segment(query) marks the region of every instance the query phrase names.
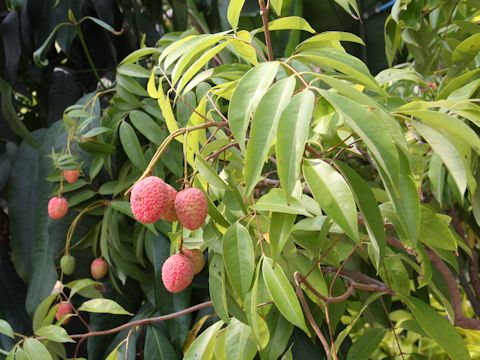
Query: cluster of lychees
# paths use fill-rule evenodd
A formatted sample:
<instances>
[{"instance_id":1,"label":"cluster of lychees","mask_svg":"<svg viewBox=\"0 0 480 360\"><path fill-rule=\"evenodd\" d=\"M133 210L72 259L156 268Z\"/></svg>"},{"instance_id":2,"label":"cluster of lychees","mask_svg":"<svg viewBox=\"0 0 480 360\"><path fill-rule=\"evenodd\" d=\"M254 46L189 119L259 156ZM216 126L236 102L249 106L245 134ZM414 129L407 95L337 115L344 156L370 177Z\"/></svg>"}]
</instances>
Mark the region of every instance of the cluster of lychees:
<instances>
[{"instance_id":1,"label":"cluster of lychees","mask_svg":"<svg viewBox=\"0 0 480 360\"><path fill-rule=\"evenodd\" d=\"M135 184L132 189L130 201L132 211L136 219L143 223L152 223L161 219L173 222L178 220L184 227L190 230L196 230L204 224L208 213L208 205L205 195L201 190L194 188L187 188L179 192L159 178L154 176L150 176ZM172 293L177 293L183 290L191 284L194 275L201 271L205 264L204 255L197 249L192 250L184 250L168 258L162 266L162 278L165 288Z\"/></svg>"}]
</instances>

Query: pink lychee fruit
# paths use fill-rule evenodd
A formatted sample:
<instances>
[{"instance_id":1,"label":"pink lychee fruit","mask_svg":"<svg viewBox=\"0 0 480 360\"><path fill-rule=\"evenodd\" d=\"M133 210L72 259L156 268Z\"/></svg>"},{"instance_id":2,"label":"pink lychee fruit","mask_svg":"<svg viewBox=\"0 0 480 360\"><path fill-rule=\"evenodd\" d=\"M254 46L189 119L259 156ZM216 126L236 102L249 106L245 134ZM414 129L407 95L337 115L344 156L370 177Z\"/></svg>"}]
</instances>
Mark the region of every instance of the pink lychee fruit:
<instances>
[{"instance_id":1,"label":"pink lychee fruit","mask_svg":"<svg viewBox=\"0 0 480 360\"><path fill-rule=\"evenodd\" d=\"M143 223L153 223L159 220L160 217L167 207L167 184L160 178L153 176L149 176L134 185L131 192L130 202L132 211L137 220Z\"/></svg>"},{"instance_id":2,"label":"pink lychee fruit","mask_svg":"<svg viewBox=\"0 0 480 360\"><path fill-rule=\"evenodd\" d=\"M90 267L92 278L96 280L99 280L105 277L108 272L109 266L108 268L108 264L104 259L100 258L95 258L92 262Z\"/></svg>"},{"instance_id":3,"label":"pink lychee fruit","mask_svg":"<svg viewBox=\"0 0 480 360\"><path fill-rule=\"evenodd\" d=\"M195 275L201 272L205 265L205 258L202 252L198 249L183 249L183 254L189 258L191 260L194 267L194 273Z\"/></svg>"},{"instance_id":4,"label":"pink lychee fruit","mask_svg":"<svg viewBox=\"0 0 480 360\"><path fill-rule=\"evenodd\" d=\"M55 315L56 320L58 321L60 320L65 316L72 313L72 308L71 304L67 301L61 301L57 309L57 311ZM66 318L62 325L66 325L70 320L70 318Z\"/></svg>"},{"instance_id":5,"label":"pink lychee fruit","mask_svg":"<svg viewBox=\"0 0 480 360\"><path fill-rule=\"evenodd\" d=\"M193 230L200 228L204 223L208 213L208 207L207 200L204 193L200 190L195 188L187 188L187 189L180 191L175 198L175 211L179 221L186 229Z\"/></svg>"},{"instance_id":6,"label":"pink lychee fruit","mask_svg":"<svg viewBox=\"0 0 480 360\"><path fill-rule=\"evenodd\" d=\"M48 214L50 218L54 219L58 219L63 218L66 214L68 210L68 204L67 199L63 197L58 196L50 199L48 205Z\"/></svg>"},{"instance_id":7,"label":"pink lychee fruit","mask_svg":"<svg viewBox=\"0 0 480 360\"><path fill-rule=\"evenodd\" d=\"M167 194L166 192L167 200L167 206L163 213L161 214L160 219L167 220L165 221L172 222L177 221L177 216L175 212L175 208L174 205L177 192L173 187L167 184L166 183L167 190L166 188Z\"/></svg>"},{"instance_id":8,"label":"pink lychee fruit","mask_svg":"<svg viewBox=\"0 0 480 360\"><path fill-rule=\"evenodd\" d=\"M65 170L63 171L63 175L65 179L68 183L73 184L78 180L80 174L80 170L78 169L74 169L72 170Z\"/></svg>"},{"instance_id":9,"label":"pink lychee fruit","mask_svg":"<svg viewBox=\"0 0 480 360\"><path fill-rule=\"evenodd\" d=\"M194 273L194 266L191 260L186 256L181 253L179 253L169 257L165 262L162 267L162 280L165 287L168 291L172 293L176 293L180 292L186 288L190 285L193 279Z\"/></svg>"}]
</instances>

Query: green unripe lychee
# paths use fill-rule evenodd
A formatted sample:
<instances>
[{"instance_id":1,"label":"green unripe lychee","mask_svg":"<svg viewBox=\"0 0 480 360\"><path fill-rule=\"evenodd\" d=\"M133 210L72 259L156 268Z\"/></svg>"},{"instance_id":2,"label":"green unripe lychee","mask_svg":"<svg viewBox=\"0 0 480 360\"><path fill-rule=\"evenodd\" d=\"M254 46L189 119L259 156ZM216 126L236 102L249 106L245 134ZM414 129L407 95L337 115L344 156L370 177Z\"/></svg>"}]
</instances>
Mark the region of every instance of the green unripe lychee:
<instances>
[{"instance_id":1,"label":"green unripe lychee","mask_svg":"<svg viewBox=\"0 0 480 360\"><path fill-rule=\"evenodd\" d=\"M65 275L70 275L74 272L75 268L75 259L73 256L69 255L65 255L61 258L60 262L60 266L62 271Z\"/></svg>"}]
</instances>

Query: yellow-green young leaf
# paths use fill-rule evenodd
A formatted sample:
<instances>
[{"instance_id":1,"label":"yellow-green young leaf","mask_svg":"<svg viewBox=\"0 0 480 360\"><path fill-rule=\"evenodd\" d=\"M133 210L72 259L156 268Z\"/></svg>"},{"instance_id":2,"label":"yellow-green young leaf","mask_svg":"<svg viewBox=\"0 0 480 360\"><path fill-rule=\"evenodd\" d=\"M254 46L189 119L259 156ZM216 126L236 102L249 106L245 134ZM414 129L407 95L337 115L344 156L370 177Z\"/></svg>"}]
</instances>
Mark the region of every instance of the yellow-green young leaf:
<instances>
[{"instance_id":1,"label":"yellow-green young leaf","mask_svg":"<svg viewBox=\"0 0 480 360\"><path fill-rule=\"evenodd\" d=\"M119 131L121 143L124 150L131 162L140 170L144 170L147 165L141 148L140 143L133 129L127 122L123 121L120 125L120 129Z\"/></svg>"},{"instance_id":2,"label":"yellow-green young leaf","mask_svg":"<svg viewBox=\"0 0 480 360\"><path fill-rule=\"evenodd\" d=\"M168 129L170 133L172 133L179 129L178 125L173 112L170 101L169 97L164 94L163 87L163 78L159 81L158 92L158 103L164 118ZM179 142L183 142L183 136L175 137Z\"/></svg>"},{"instance_id":3,"label":"yellow-green young leaf","mask_svg":"<svg viewBox=\"0 0 480 360\"><path fill-rule=\"evenodd\" d=\"M354 13L352 12L352 8L354 10L357 17L360 17L359 8L358 10L357 0L335 0L335 2L339 5L352 16L354 16Z\"/></svg>"},{"instance_id":4,"label":"yellow-green young leaf","mask_svg":"<svg viewBox=\"0 0 480 360\"><path fill-rule=\"evenodd\" d=\"M225 348L226 353L229 360L246 360L253 359L257 351L256 345L250 338L252 330L249 326L244 324L237 319L233 318L227 328Z\"/></svg>"},{"instance_id":5,"label":"yellow-green young leaf","mask_svg":"<svg viewBox=\"0 0 480 360\"><path fill-rule=\"evenodd\" d=\"M255 258L254 249L251 237L248 231L243 225L238 222L236 222L228 228L223 237L223 249L224 263L230 283L239 297L243 300L251 285L255 269Z\"/></svg>"},{"instance_id":6,"label":"yellow-green young leaf","mask_svg":"<svg viewBox=\"0 0 480 360\"><path fill-rule=\"evenodd\" d=\"M437 131L418 122L412 120L411 122L416 131L427 141L432 148L434 152L438 154L454 179L461 196L465 193L467 185L467 174L464 163L459 153L455 147L447 138Z\"/></svg>"},{"instance_id":7,"label":"yellow-green young leaf","mask_svg":"<svg viewBox=\"0 0 480 360\"><path fill-rule=\"evenodd\" d=\"M2 319L0 319L0 334L2 334L12 338L14 338L13 330L12 329L8 322Z\"/></svg>"},{"instance_id":8,"label":"yellow-green young leaf","mask_svg":"<svg viewBox=\"0 0 480 360\"><path fill-rule=\"evenodd\" d=\"M453 53L452 58L453 62L458 63L467 63L473 59L480 51L480 33L475 33L477 34L472 35L458 44Z\"/></svg>"},{"instance_id":9,"label":"yellow-green young leaf","mask_svg":"<svg viewBox=\"0 0 480 360\"><path fill-rule=\"evenodd\" d=\"M269 23L269 31L284 30L301 30L306 31L311 33L315 33L315 31L306 20L300 17L296 16L288 16L290 17L285 17L274 20ZM264 27L262 27L252 31L252 36L260 32L264 32Z\"/></svg>"},{"instance_id":10,"label":"yellow-green young leaf","mask_svg":"<svg viewBox=\"0 0 480 360\"><path fill-rule=\"evenodd\" d=\"M147 48L142 48L135 51L131 53L121 61L120 65L127 64L131 64L136 62L140 59L146 56L160 52L160 50L156 48L152 48L146 47Z\"/></svg>"},{"instance_id":11,"label":"yellow-green young leaf","mask_svg":"<svg viewBox=\"0 0 480 360\"><path fill-rule=\"evenodd\" d=\"M407 297L405 300L414 317L424 332L442 348L452 360L467 360L471 359L469 352L462 337L448 321L436 311L433 307L414 297Z\"/></svg>"},{"instance_id":12,"label":"yellow-green young leaf","mask_svg":"<svg viewBox=\"0 0 480 360\"><path fill-rule=\"evenodd\" d=\"M232 27L232 29L236 30L238 24L241 11L244 5L245 0L230 0L227 12L227 18L229 22Z\"/></svg>"},{"instance_id":13,"label":"yellow-green young leaf","mask_svg":"<svg viewBox=\"0 0 480 360\"><path fill-rule=\"evenodd\" d=\"M234 40L228 40L219 44L205 52L190 66L183 72L178 74L183 75L177 85L177 89L176 91L178 96L190 80L213 58L222 50Z\"/></svg>"},{"instance_id":14,"label":"yellow-green young leaf","mask_svg":"<svg viewBox=\"0 0 480 360\"><path fill-rule=\"evenodd\" d=\"M354 342L352 346L349 350L347 356L347 360L368 360L374 352L378 347L382 340L387 330L383 328L375 328L367 330Z\"/></svg>"},{"instance_id":15,"label":"yellow-green young leaf","mask_svg":"<svg viewBox=\"0 0 480 360\"><path fill-rule=\"evenodd\" d=\"M285 275L279 263L272 267L272 259L265 257L263 260L262 271L263 269L263 277L268 290L276 306L285 318L293 324L303 330L308 335L309 333L306 325L301 307L292 286Z\"/></svg>"},{"instance_id":16,"label":"yellow-green young leaf","mask_svg":"<svg viewBox=\"0 0 480 360\"><path fill-rule=\"evenodd\" d=\"M311 48L316 47L322 46L323 42L329 44L336 41L344 41L358 43L362 45L365 45L361 38L353 34L344 32L334 31L327 31L311 37L307 39L301 43L297 46L296 51L297 52Z\"/></svg>"},{"instance_id":17,"label":"yellow-green young leaf","mask_svg":"<svg viewBox=\"0 0 480 360\"><path fill-rule=\"evenodd\" d=\"M28 360L53 360L52 357L44 345L39 341L32 338L28 338L24 340L23 349Z\"/></svg>"},{"instance_id":18,"label":"yellow-green young leaf","mask_svg":"<svg viewBox=\"0 0 480 360\"><path fill-rule=\"evenodd\" d=\"M284 247L287 242L294 223L297 216L293 214L281 213L276 212L272 212L270 222L269 228L269 232L270 244L272 248L272 258L275 259L279 256Z\"/></svg>"},{"instance_id":19,"label":"yellow-green young leaf","mask_svg":"<svg viewBox=\"0 0 480 360\"><path fill-rule=\"evenodd\" d=\"M234 136L238 142L241 149L245 151L245 138L247 129L251 119L254 114L261 99L275 78L279 66L279 62L267 62L259 65L248 71L241 79L232 95L228 110L228 117L231 130Z\"/></svg>"},{"instance_id":20,"label":"yellow-green young leaf","mask_svg":"<svg viewBox=\"0 0 480 360\"><path fill-rule=\"evenodd\" d=\"M191 345L188 350L184 355L184 360L209 360L212 358L216 340L217 333L223 324L223 321L219 321L214 324L201 333L198 337Z\"/></svg>"},{"instance_id":21,"label":"yellow-green young leaf","mask_svg":"<svg viewBox=\"0 0 480 360\"><path fill-rule=\"evenodd\" d=\"M147 92L150 97L154 99L158 99L158 93L157 88L155 82L155 71L153 70L150 75L149 79L147 83Z\"/></svg>"},{"instance_id":22,"label":"yellow-green young leaf","mask_svg":"<svg viewBox=\"0 0 480 360\"><path fill-rule=\"evenodd\" d=\"M235 52L242 58L246 61L254 65L258 65L257 54L255 48L252 43L252 35L247 31L244 30L237 32L235 39L232 39L231 45Z\"/></svg>"},{"instance_id":23,"label":"yellow-green young leaf","mask_svg":"<svg viewBox=\"0 0 480 360\"><path fill-rule=\"evenodd\" d=\"M250 139L247 145L244 170L246 186L245 197L249 197L260 177L263 166L276 135L279 120L293 93L296 83L294 77L289 77L278 82L269 89L262 98L259 103L251 124Z\"/></svg>"},{"instance_id":24,"label":"yellow-green young leaf","mask_svg":"<svg viewBox=\"0 0 480 360\"><path fill-rule=\"evenodd\" d=\"M46 325L48 326L44 326L39 329L35 331L35 335L45 338L54 342L58 342L62 343L69 342L74 342L67 332L64 328L56 325Z\"/></svg>"},{"instance_id":25,"label":"yellow-green young leaf","mask_svg":"<svg viewBox=\"0 0 480 360\"><path fill-rule=\"evenodd\" d=\"M375 259L375 263L377 270L382 261L386 245L384 226L382 217L376 200L372 190L362 177L346 164L340 161L334 161L335 164L345 178L353 192L357 204L362 213L372 246Z\"/></svg>"},{"instance_id":26,"label":"yellow-green young leaf","mask_svg":"<svg viewBox=\"0 0 480 360\"><path fill-rule=\"evenodd\" d=\"M283 0L270 0L270 4L273 8L279 17L281 14L282 7L283 3Z\"/></svg>"},{"instance_id":27,"label":"yellow-green young leaf","mask_svg":"<svg viewBox=\"0 0 480 360\"><path fill-rule=\"evenodd\" d=\"M198 37L198 35L189 35L185 37L176 41L175 41L169 45L162 51L161 51L160 55L158 59L158 65L160 66L165 59L170 55L175 52L186 44L187 44L192 41ZM182 53L179 54L177 58L181 55L181 54Z\"/></svg>"},{"instance_id":28,"label":"yellow-green young leaf","mask_svg":"<svg viewBox=\"0 0 480 360\"><path fill-rule=\"evenodd\" d=\"M282 186L287 196L290 196L293 192L300 175L301 163L309 132L311 119L313 112L315 97L313 93L309 90L304 90L295 95L290 101L284 111L279 121L277 132L277 138L275 146L277 157L277 165L279 178Z\"/></svg>"},{"instance_id":29,"label":"yellow-green young leaf","mask_svg":"<svg viewBox=\"0 0 480 360\"><path fill-rule=\"evenodd\" d=\"M303 173L309 188L320 206L331 219L341 227L350 238L359 242L359 238L356 206L352 192L344 178L330 165L320 160L307 160L304 164Z\"/></svg>"},{"instance_id":30,"label":"yellow-green young leaf","mask_svg":"<svg viewBox=\"0 0 480 360\"><path fill-rule=\"evenodd\" d=\"M105 313L121 315L134 315L127 311L120 305L114 301L109 299L94 299L86 301L82 304L78 310L87 312L96 313Z\"/></svg>"},{"instance_id":31,"label":"yellow-green young leaf","mask_svg":"<svg viewBox=\"0 0 480 360\"><path fill-rule=\"evenodd\" d=\"M159 125L147 114L144 111L134 110L130 112L129 111L129 115L131 122L136 129L150 141L156 145L160 145L166 137L163 136L163 132Z\"/></svg>"}]
</instances>

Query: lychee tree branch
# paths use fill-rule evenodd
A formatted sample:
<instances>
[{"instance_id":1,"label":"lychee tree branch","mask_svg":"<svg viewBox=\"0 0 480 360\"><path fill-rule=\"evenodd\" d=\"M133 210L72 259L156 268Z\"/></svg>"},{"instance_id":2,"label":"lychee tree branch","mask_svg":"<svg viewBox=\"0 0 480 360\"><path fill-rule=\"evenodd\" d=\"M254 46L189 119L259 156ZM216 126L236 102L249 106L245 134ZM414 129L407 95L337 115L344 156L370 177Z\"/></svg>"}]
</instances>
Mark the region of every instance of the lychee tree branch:
<instances>
[{"instance_id":1,"label":"lychee tree branch","mask_svg":"<svg viewBox=\"0 0 480 360\"><path fill-rule=\"evenodd\" d=\"M258 1L260 8L260 14L261 16L264 29L265 39L266 44L267 48L267 54L269 62L274 60L273 54L273 51L269 28L268 21L269 6L266 6L264 0L258 0Z\"/></svg>"}]
</instances>

